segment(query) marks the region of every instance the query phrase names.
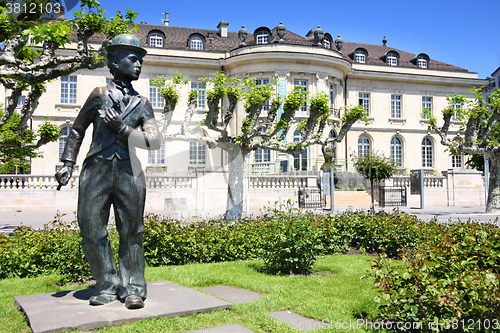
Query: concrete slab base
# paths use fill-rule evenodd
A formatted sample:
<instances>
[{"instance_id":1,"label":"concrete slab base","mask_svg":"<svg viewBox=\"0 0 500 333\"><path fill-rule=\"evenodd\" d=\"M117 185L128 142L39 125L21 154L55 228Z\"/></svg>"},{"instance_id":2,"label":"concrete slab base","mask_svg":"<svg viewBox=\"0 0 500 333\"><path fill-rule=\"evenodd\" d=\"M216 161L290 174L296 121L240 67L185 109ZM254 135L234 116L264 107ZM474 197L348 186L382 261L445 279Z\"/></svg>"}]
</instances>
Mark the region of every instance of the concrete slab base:
<instances>
[{"instance_id":1,"label":"concrete slab base","mask_svg":"<svg viewBox=\"0 0 500 333\"><path fill-rule=\"evenodd\" d=\"M312 329L316 329L329 328L328 324L320 321L305 317L295 312L287 310L283 310L266 314L272 317L278 319L278 320L287 324L293 329L299 329L305 331Z\"/></svg>"},{"instance_id":2,"label":"concrete slab base","mask_svg":"<svg viewBox=\"0 0 500 333\"><path fill-rule=\"evenodd\" d=\"M235 304L241 304L257 300L263 296L260 293L244 289L226 286L214 286L210 287L201 288L204 290L218 298L220 298Z\"/></svg>"},{"instance_id":3,"label":"concrete slab base","mask_svg":"<svg viewBox=\"0 0 500 333\"><path fill-rule=\"evenodd\" d=\"M125 308L124 304L118 301L102 306L89 306L88 301L89 297L97 294L96 289L88 289L76 291L69 291L21 296L14 297L16 306L26 314L30 327L34 333L51 332L73 329L88 330L109 325L118 325L142 319L156 317L169 317L190 315L196 313L202 313L220 309L231 309L231 304L198 291L168 281L148 282L148 297L145 302L145 308L137 310L129 310Z\"/></svg>"},{"instance_id":4,"label":"concrete slab base","mask_svg":"<svg viewBox=\"0 0 500 333\"><path fill-rule=\"evenodd\" d=\"M186 332L183 333L254 333L254 332L241 325L237 324L230 324L232 325L227 325L210 328L192 331Z\"/></svg>"}]
</instances>

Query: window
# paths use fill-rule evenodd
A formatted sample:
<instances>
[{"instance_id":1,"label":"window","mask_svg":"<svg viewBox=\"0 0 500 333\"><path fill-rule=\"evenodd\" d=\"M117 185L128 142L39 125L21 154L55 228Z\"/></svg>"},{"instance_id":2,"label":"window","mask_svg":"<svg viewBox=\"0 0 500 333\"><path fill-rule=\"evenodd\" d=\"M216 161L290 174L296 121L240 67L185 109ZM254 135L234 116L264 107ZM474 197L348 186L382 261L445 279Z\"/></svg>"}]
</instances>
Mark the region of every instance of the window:
<instances>
[{"instance_id":1,"label":"window","mask_svg":"<svg viewBox=\"0 0 500 333\"><path fill-rule=\"evenodd\" d=\"M260 149L260 148L256 150L255 155L255 162L259 163L262 162L269 162L271 158L271 154L269 149Z\"/></svg>"},{"instance_id":2,"label":"window","mask_svg":"<svg viewBox=\"0 0 500 333\"><path fill-rule=\"evenodd\" d=\"M151 83L150 82L149 93L149 99L151 104L153 108L160 108L164 107L165 100L164 99L160 94L160 92L159 87Z\"/></svg>"},{"instance_id":3,"label":"window","mask_svg":"<svg viewBox=\"0 0 500 333\"><path fill-rule=\"evenodd\" d=\"M358 140L358 156L360 157L366 155L370 153L370 141L368 137L364 136L360 136Z\"/></svg>"},{"instance_id":4,"label":"window","mask_svg":"<svg viewBox=\"0 0 500 333\"><path fill-rule=\"evenodd\" d=\"M258 148L255 152L255 157L254 155L255 162L259 163L260 162L269 162L271 158L271 153L269 149L264 149ZM260 127L257 131L259 132L257 133L265 132L265 127ZM265 138L264 140L266 141L269 140ZM249 156L249 155L250 154L246 155Z\"/></svg>"},{"instance_id":5,"label":"window","mask_svg":"<svg viewBox=\"0 0 500 333\"><path fill-rule=\"evenodd\" d=\"M294 80L294 85L295 87L299 87L303 90L301 91L307 91L307 81L305 80ZM303 106L301 107L300 107L299 111L307 111L307 102L304 102Z\"/></svg>"},{"instance_id":6,"label":"window","mask_svg":"<svg viewBox=\"0 0 500 333\"><path fill-rule=\"evenodd\" d=\"M61 103L70 104L76 104L77 86L77 77L73 76L69 77L68 76L65 76L61 77Z\"/></svg>"},{"instance_id":7,"label":"window","mask_svg":"<svg viewBox=\"0 0 500 333\"><path fill-rule=\"evenodd\" d=\"M294 156L294 166L295 170L302 171L307 171L308 165L308 148L305 148L304 152L302 154L298 154ZM294 132L293 141L295 142L300 141L301 137L299 130L295 130Z\"/></svg>"},{"instance_id":8,"label":"window","mask_svg":"<svg viewBox=\"0 0 500 333\"><path fill-rule=\"evenodd\" d=\"M401 106L401 96L399 95L391 95L391 117L394 118L400 118L402 117Z\"/></svg>"},{"instance_id":9,"label":"window","mask_svg":"<svg viewBox=\"0 0 500 333\"><path fill-rule=\"evenodd\" d=\"M165 164L165 142L162 142L159 150L148 150L148 164L150 165L161 164Z\"/></svg>"},{"instance_id":10,"label":"window","mask_svg":"<svg viewBox=\"0 0 500 333\"><path fill-rule=\"evenodd\" d=\"M397 56L393 53L389 53L387 56L387 64L391 66L396 66L398 65L398 61Z\"/></svg>"},{"instance_id":11,"label":"window","mask_svg":"<svg viewBox=\"0 0 500 333\"><path fill-rule=\"evenodd\" d=\"M192 165L205 165L206 159L206 146L204 143L194 142L190 142L189 157L189 164Z\"/></svg>"},{"instance_id":12,"label":"window","mask_svg":"<svg viewBox=\"0 0 500 333\"><path fill-rule=\"evenodd\" d=\"M462 104L459 102L455 102L453 106L455 110L455 111L452 117L452 120L457 120L460 114L460 110L462 109Z\"/></svg>"},{"instance_id":13,"label":"window","mask_svg":"<svg viewBox=\"0 0 500 333\"><path fill-rule=\"evenodd\" d=\"M422 167L429 167L427 168L433 167L433 145L432 141L428 138L424 138L422 142Z\"/></svg>"},{"instance_id":14,"label":"window","mask_svg":"<svg viewBox=\"0 0 500 333\"><path fill-rule=\"evenodd\" d=\"M269 33L266 31L259 31L257 35L257 44L268 44L269 42Z\"/></svg>"},{"instance_id":15,"label":"window","mask_svg":"<svg viewBox=\"0 0 500 333\"><path fill-rule=\"evenodd\" d=\"M323 40L323 44L324 48L330 49L331 47L331 43L329 39L328 38L324 38Z\"/></svg>"},{"instance_id":16,"label":"window","mask_svg":"<svg viewBox=\"0 0 500 333\"><path fill-rule=\"evenodd\" d=\"M198 90L197 107L197 108L202 109L206 109L205 96L206 89L205 84L201 83L191 83L191 90Z\"/></svg>"},{"instance_id":17,"label":"window","mask_svg":"<svg viewBox=\"0 0 500 333\"><path fill-rule=\"evenodd\" d=\"M162 47L163 45L163 37L161 34L157 33L153 33L150 35L149 42L150 46L153 47Z\"/></svg>"},{"instance_id":18,"label":"window","mask_svg":"<svg viewBox=\"0 0 500 333\"><path fill-rule=\"evenodd\" d=\"M366 61L366 55L363 51L359 50L355 52L355 62L358 63L365 63Z\"/></svg>"},{"instance_id":19,"label":"window","mask_svg":"<svg viewBox=\"0 0 500 333\"><path fill-rule=\"evenodd\" d=\"M17 103L16 109L17 108L22 108L25 102L26 98L26 96L19 96Z\"/></svg>"},{"instance_id":20,"label":"window","mask_svg":"<svg viewBox=\"0 0 500 333\"><path fill-rule=\"evenodd\" d=\"M368 116L370 115L370 95L367 93L359 93L359 105L362 105Z\"/></svg>"},{"instance_id":21,"label":"window","mask_svg":"<svg viewBox=\"0 0 500 333\"><path fill-rule=\"evenodd\" d=\"M330 108L331 110L335 109L336 91L335 86L334 84L330 84L329 87L329 94Z\"/></svg>"},{"instance_id":22,"label":"window","mask_svg":"<svg viewBox=\"0 0 500 333\"><path fill-rule=\"evenodd\" d=\"M429 119L429 117L423 114L424 110L427 109L432 115L432 97L422 97L422 118L425 119Z\"/></svg>"},{"instance_id":23,"label":"window","mask_svg":"<svg viewBox=\"0 0 500 333\"><path fill-rule=\"evenodd\" d=\"M332 129L329 133L329 139L333 139L337 137L337 135L335 131L333 130ZM332 149L334 153L334 158L335 156L335 142L333 141L329 143L328 142L328 147Z\"/></svg>"},{"instance_id":24,"label":"window","mask_svg":"<svg viewBox=\"0 0 500 333\"><path fill-rule=\"evenodd\" d=\"M196 37L192 37L190 41L190 49L193 50L203 50L203 40L201 37L195 36Z\"/></svg>"},{"instance_id":25,"label":"window","mask_svg":"<svg viewBox=\"0 0 500 333\"><path fill-rule=\"evenodd\" d=\"M256 86L265 85L269 83L269 79L256 79L255 82L256 82ZM263 109L265 111L269 111L270 109L270 104L269 100L267 100L264 102Z\"/></svg>"},{"instance_id":26,"label":"window","mask_svg":"<svg viewBox=\"0 0 500 333\"><path fill-rule=\"evenodd\" d=\"M397 167L402 167L403 163L402 162L402 144L401 140L397 137L393 137L391 140L390 146L390 150L391 158L395 163Z\"/></svg>"},{"instance_id":27,"label":"window","mask_svg":"<svg viewBox=\"0 0 500 333\"><path fill-rule=\"evenodd\" d=\"M426 57L422 56L418 56L417 61L417 66L420 68L427 68L428 66L428 62Z\"/></svg>"},{"instance_id":28,"label":"window","mask_svg":"<svg viewBox=\"0 0 500 333\"><path fill-rule=\"evenodd\" d=\"M59 155L59 160L61 159L66 143L68 135L69 135L71 128L70 126L65 126L60 129L60 136L58 141Z\"/></svg>"},{"instance_id":29,"label":"window","mask_svg":"<svg viewBox=\"0 0 500 333\"><path fill-rule=\"evenodd\" d=\"M457 156L452 156L452 167L455 168L462 168L462 155L455 155Z\"/></svg>"}]
</instances>

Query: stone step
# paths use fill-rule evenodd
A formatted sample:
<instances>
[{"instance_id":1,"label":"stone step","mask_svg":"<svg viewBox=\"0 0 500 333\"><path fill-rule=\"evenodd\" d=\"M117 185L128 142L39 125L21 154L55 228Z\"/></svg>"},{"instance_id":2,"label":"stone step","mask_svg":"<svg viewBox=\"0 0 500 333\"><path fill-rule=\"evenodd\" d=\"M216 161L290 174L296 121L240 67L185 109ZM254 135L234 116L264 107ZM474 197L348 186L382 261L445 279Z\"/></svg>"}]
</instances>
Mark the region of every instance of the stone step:
<instances>
[{"instance_id":1,"label":"stone step","mask_svg":"<svg viewBox=\"0 0 500 333\"><path fill-rule=\"evenodd\" d=\"M366 191L335 191L334 196L334 207L371 207L371 195ZM327 207L330 203L330 196L326 196ZM375 199L375 205L378 205L378 201Z\"/></svg>"}]
</instances>

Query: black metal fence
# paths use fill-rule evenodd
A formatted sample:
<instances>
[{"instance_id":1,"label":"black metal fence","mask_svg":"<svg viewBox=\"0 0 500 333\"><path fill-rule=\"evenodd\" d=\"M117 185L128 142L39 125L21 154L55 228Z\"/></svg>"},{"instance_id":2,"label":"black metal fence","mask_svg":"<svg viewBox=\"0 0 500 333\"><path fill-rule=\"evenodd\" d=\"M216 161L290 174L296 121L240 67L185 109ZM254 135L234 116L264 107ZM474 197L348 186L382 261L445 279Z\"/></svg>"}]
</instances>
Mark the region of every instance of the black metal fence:
<instances>
[{"instance_id":1,"label":"black metal fence","mask_svg":"<svg viewBox=\"0 0 500 333\"><path fill-rule=\"evenodd\" d=\"M326 197L324 196L319 188L299 188L298 193L298 202L299 208L322 208L326 207Z\"/></svg>"},{"instance_id":2,"label":"black metal fence","mask_svg":"<svg viewBox=\"0 0 500 333\"><path fill-rule=\"evenodd\" d=\"M404 187L397 187L379 186L379 203L380 207L395 206L407 206L407 189Z\"/></svg>"}]
</instances>

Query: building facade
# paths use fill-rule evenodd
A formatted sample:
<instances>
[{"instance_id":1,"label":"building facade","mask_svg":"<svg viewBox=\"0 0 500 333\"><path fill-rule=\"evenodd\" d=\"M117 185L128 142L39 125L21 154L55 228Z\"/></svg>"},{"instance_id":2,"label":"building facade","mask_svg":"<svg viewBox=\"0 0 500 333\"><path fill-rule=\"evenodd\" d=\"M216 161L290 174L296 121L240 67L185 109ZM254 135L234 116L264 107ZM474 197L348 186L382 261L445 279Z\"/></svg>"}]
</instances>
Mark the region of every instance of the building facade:
<instances>
[{"instance_id":1,"label":"building facade","mask_svg":"<svg viewBox=\"0 0 500 333\"><path fill-rule=\"evenodd\" d=\"M451 157L440 143L438 136L428 130L428 121L422 114L423 109L428 109L440 119L439 113L447 106L446 95L465 94L472 99L469 88L484 86L488 81L478 79L476 73L435 60L425 53L412 54L388 46L385 37L381 45L374 45L346 42L322 31L319 27L302 36L285 30L282 24L274 28L260 27L250 33L243 28L238 32L228 32L228 22L222 20L215 30L157 25L139 24L136 34L147 51L140 79L132 84L137 91L151 100L158 121L162 118L163 101L152 81L160 75L169 78L178 73L189 75L190 83L181 87L181 100L174 112L170 130L176 130L184 118L188 92L195 89L199 91L198 103L192 123L197 124L203 119L207 106L205 98L206 86L202 79L223 71L228 77L236 76L242 79L247 76L256 80L259 85L277 80L280 94L285 94L298 86L311 93L325 92L329 95L333 124L323 135L334 136L338 133L343 106L362 104L368 114L369 125L359 122L354 125L342 143L336 144L335 151L338 166L348 169L352 156L380 150L394 159L404 174L410 169L424 169L434 173L464 166L461 157ZM42 147L43 157L32 161L31 173L36 174L53 174L61 164L59 160L69 129L93 87L106 85L112 77L106 67L91 71L80 71L49 83L33 118L33 129L47 116L61 127L61 137L58 142L48 144ZM210 170L224 167L227 163L226 153L219 149L209 149L203 144L191 142L168 142L158 151L143 151L138 154L147 173L183 174L199 168ZM299 156L290 156L273 151L257 150L247 156L248 162L269 172L312 173L318 170L323 160L320 146L310 146ZM230 129L233 135L239 133L244 113L243 103L239 102ZM77 171L89 147L91 134L87 133L77 163ZM307 105L295 114L298 120L308 116ZM297 139L298 132L292 127L286 140L292 141ZM456 135L461 123L455 122L449 135ZM203 126L197 130L216 136ZM63 52L71 52L71 46ZM261 117L266 115L265 107Z\"/></svg>"}]
</instances>

